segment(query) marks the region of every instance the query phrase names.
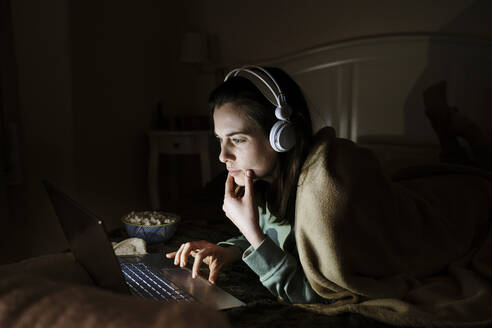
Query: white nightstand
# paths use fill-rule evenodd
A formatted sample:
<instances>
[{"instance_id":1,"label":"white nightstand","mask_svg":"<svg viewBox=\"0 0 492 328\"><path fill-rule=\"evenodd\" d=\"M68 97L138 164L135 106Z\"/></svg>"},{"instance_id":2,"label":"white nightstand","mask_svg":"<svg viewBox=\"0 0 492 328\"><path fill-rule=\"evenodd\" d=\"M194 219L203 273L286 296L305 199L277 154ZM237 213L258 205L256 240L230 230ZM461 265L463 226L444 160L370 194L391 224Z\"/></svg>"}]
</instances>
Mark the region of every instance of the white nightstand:
<instances>
[{"instance_id":1,"label":"white nightstand","mask_svg":"<svg viewBox=\"0 0 492 328\"><path fill-rule=\"evenodd\" d=\"M149 189L152 210L160 210L160 199L158 182L159 172L159 154L170 154L174 155L187 154L199 154L201 167L202 185L206 184L211 178L211 169L212 165L211 158L211 147L214 137L212 130L176 131L153 130L148 132L150 147L149 172L148 171Z\"/></svg>"}]
</instances>

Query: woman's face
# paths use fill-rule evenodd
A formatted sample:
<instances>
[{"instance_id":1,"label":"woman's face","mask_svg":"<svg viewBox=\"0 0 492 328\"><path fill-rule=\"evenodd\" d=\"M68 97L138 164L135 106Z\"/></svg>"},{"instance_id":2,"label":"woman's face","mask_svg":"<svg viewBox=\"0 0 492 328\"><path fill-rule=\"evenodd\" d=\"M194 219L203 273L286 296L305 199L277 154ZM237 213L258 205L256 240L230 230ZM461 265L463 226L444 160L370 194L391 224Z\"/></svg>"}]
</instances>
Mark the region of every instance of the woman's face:
<instances>
[{"instance_id":1,"label":"woman's face","mask_svg":"<svg viewBox=\"0 0 492 328\"><path fill-rule=\"evenodd\" d=\"M215 133L220 142L221 150L219 157L220 161L226 164L227 169L237 185L244 186L246 170L251 169L254 174L254 178L271 182L273 177L273 172L276 166L277 154L270 145L268 139L259 126L249 119L246 116L241 108L231 103L227 103L219 107L215 107L213 117L215 129Z\"/></svg>"}]
</instances>

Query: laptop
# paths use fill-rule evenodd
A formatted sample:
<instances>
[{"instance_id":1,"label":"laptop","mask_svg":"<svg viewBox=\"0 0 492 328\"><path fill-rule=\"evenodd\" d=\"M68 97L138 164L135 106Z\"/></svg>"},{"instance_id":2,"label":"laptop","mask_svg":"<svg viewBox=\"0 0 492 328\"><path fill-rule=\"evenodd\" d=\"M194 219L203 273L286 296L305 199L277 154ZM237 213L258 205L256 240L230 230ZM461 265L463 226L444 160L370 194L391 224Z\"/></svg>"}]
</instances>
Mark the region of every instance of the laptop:
<instances>
[{"instance_id":1,"label":"laptop","mask_svg":"<svg viewBox=\"0 0 492 328\"><path fill-rule=\"evenodd\" d=\"M168 259L162 254L158 253L130 256L116 256L102 220L90 212L47 181L43 182L75 259L84 267L97 286L116 292L165 301L188 302L199 302L220 310L244 306L243 302L207 280L199 276L193 280L190 269L177 267L173 264L173 259Z\"/></svg>"}]
</instances>

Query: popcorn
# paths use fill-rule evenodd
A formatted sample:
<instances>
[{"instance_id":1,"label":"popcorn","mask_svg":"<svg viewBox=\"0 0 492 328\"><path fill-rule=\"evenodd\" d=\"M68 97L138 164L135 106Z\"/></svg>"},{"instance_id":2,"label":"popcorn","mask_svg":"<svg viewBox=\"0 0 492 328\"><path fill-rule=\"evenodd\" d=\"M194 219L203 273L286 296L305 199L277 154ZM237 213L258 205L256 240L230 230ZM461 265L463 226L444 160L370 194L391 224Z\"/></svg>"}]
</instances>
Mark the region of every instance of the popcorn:
<instances>
[{"instance_id":1,"label":"popcorn","mask_svg":"<svg viewBox=\"0 0 492 328\"><path fill-rule=\"evenodd\" d=\"M137 212L133 211L127 215L123 219L124 221L131 224L148 226L155 225L160 225L174 223L178 220L174 217L157 211L151 211Z\"/></svg>"}]
</instances>

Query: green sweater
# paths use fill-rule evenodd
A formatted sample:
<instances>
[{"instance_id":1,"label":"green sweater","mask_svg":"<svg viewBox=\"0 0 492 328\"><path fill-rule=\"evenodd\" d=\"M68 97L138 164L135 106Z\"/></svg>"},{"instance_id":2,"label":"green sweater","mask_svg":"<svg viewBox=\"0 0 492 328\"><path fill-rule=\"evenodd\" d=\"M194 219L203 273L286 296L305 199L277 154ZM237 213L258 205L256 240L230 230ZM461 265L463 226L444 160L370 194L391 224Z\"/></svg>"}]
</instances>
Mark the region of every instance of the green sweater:
<instances>
[{"instance_id":1,"label":"green sweater","mask_svg":"<svg viewBox=\"0 0 492 328\"><path fill-rule=\"evenodd\" d=\"M316 294L310 285L306 278L299 260L295 240L294 230L288 222L284 224L274 223L275 218L270 212L266 205L266 210L259 209L259 224L261 229L267 236L264 241L260 244L256 250L249 243L243 235L218 243L218 245L223 246L227 245L236 246L243 252L242 259L259 277L262 284L274 295L290 303L315 303L326 302L326 300Z\"/></svg>"}]
</instances>

